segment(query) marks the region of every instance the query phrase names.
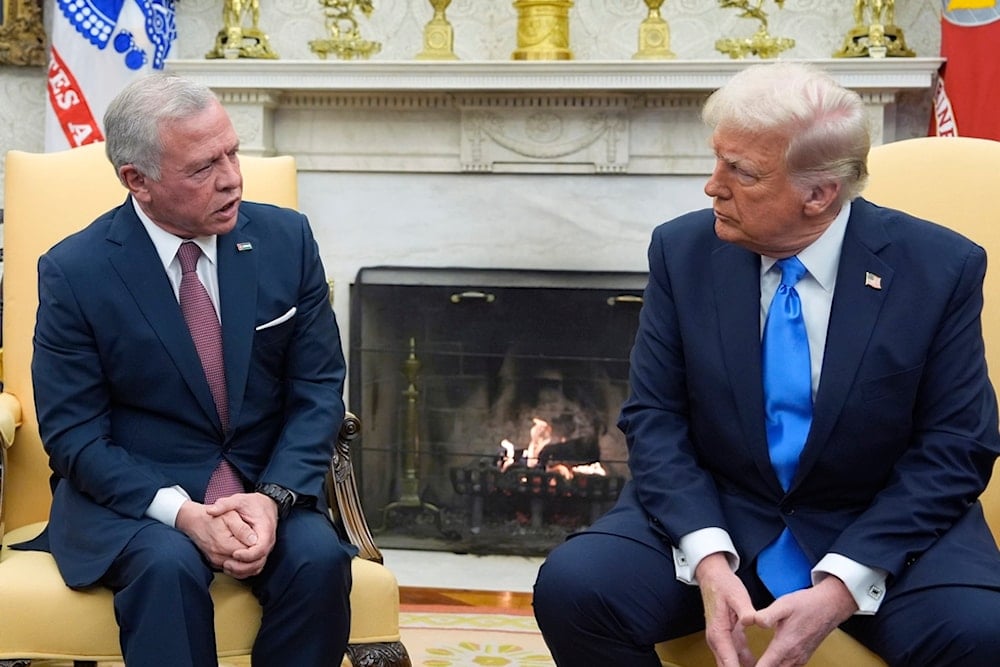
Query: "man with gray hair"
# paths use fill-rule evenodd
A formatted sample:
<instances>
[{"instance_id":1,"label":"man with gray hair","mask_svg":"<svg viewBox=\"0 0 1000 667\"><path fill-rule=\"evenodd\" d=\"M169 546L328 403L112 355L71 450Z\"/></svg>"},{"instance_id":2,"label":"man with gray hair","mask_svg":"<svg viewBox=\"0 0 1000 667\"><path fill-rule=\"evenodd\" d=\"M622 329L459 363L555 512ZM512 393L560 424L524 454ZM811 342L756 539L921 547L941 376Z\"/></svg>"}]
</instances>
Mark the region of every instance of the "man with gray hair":
<instances>
[{"instance_id":1,"label":"man with gray hair","mask_svg":"<svg viewBox=\"0 0 1000 667\"><path fill-rule=\"evenodd\" d=\"M654 230L648 254L650 275L631 359L630 392L618 422L628 441L631 478L611 512L555 549L539 571L534 600L536 617L558 665L660 666L653 644L702 630L720 666L804 665L824 638L838 625L892 665L990 667L1000 654L1000 556L978 502L1000 450L996 396L987 373L981 327L985 250L950 230L859 198L867 176L868 122L862 99L816 68L793 62L748 66L709 98L703 112L717 161L704 189L714 206L667 222ZM743 632L752 624L775 630L763 655L752 655Z\"/></svg>"},{"instance_id":2,"label":"man with gray hair","mask_svg":"<svg viewBox=\"0 0 1000 667\"><path fill-rule=\"evenodd\" d=\"M243 201L237 134L224 108L209 89L175 76L158 73L132 82L111 104L104 119L108 158L129 193L125 202L54 247L39 260L39 304L32 371L40 430L53 472L53 499L47 531L30 546L51 551L68 586L104 585L112 589L125 663L130 667L204 667L217 665L211 581L220 570L246 583L262 605L262 621L251 656L254 667L328 667L341 664L349 633L352 547L339 537L325 505L324 480L344 411L342 398L345 364L318 249L305 216L291 210Z\"/></svg>"}]
</instances>

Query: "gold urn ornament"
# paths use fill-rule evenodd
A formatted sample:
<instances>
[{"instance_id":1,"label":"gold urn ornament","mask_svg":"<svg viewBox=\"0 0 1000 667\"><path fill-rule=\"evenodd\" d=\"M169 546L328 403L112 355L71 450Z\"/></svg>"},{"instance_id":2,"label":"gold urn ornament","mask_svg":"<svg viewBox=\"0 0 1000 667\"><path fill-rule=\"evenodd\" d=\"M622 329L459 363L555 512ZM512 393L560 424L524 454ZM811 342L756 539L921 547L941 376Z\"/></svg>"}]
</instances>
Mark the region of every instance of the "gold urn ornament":
<instances>
[{"instance_id":1,"label":"gold urn ornament","mask_svg":"<svg viewBox=\"0 0 1000 667\"><path fill-rule=\"evenodd\" d=\"M569 11L573 5L573 0L515 0L513 4L517 12L517 48L512 55L513 60L569 60L574 58L569 43Z\"/></svg>"},{"instance_id":2,"label":"gold urn ornament","mask_svg":"<svg viewBox=\"0 0 1000 667\"><path fill-rule=\"evenodd\" d=\"M676 56L670 49L670 32L668 22L660 15L660 9L666 0L644 0L648 10L647 18L642 21L639 28L639 49L633 56L634 59L671 59Z\"/></svg>"},{"instance_id":3,"label":"gold urn ornament","mask_svg":"<svg viewBox=\"0 0 1000 667\"><path fill-rule=\"evenodd\" d=\"M434 12L432 19L427 23L424 29L424 41L423 50L414 57L419 60L454 60L458 58L454 52L454 33L453 28L445 16L445 10L450 4L452 0L429 0Z\"/></svg>"}]
</instances>

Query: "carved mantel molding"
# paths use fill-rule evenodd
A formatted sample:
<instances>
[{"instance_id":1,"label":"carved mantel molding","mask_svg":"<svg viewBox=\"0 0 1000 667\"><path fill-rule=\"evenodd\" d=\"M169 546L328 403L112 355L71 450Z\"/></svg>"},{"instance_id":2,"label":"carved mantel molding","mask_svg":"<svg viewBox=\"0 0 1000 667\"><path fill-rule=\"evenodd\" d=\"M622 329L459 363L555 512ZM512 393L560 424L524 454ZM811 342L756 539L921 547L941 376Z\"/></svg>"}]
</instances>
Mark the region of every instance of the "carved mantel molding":
<instances>
[{"instance_id":1,"label":"carved mantel molding","mask_svg":"<svg viewBox=\"0 0 1000 667\"><path fill-rule=\"evenodd\" d=\"M712 163L699 113L704 98L748 63L730 60L517 62L496 61L269 61L241 60L173 60L167 68L214 88L233 117L247 154L294 154L301 170L336 171L686 174L709 172ZM934 58L811 60L832 73L840 82L860 92L871 112L874 144L895 139L895 105L900 92L929 90L942 60Z\"/></svg>"}]
</instances>

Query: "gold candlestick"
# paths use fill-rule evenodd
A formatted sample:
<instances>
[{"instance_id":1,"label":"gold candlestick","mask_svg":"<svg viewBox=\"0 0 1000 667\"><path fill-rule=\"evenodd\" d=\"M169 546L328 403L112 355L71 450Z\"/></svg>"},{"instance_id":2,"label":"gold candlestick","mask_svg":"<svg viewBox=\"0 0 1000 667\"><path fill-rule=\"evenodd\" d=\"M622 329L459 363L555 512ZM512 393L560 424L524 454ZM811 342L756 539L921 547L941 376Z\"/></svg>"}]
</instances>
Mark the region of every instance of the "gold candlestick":
<instances>
[{"instance_id":1,"label":"gold candlestick","mask_svg":"<svg viewBox=\"0 0 1000 667\"><path fill-rule=\"evenodd\" d=\"M728 38L718 40L715 45L716 50L729 55L733 59L741 59L748 55L755 55L767 59L776 57L782 52L791 48L796 44L793 38L775 37L768 33L768 21L766 12L761 8L764 0L757 0L756 5L752 7L749 0L718 0L721 8L737 8L743 10L739 18L752 18L758 20L761 24L757 31L749 37L743 38ZM774 0L779 9L783 6L784 0Z\"/></svg>"},{"instance_id":2,"label":"gold candlestick","mask_svg":"<svg viewBox=\"0 0 1000 667\"><path fill-rule=\"evenodd\" d=\"M414 57L419 60L454 60L458 58L453 51L454 43L454 29L445 17L445 11L452 0L428 0L434 10L434 15L424 28L424 41L423 50Z\"/></svg>"},{"instance_id":3,"label":"gold candlestick","mask_svg":"<svg viewBox=\"0 0 1000 667\"><path fill-rule=\"evenodd\" d=\"M262 31L259 26L260 13L259 0L223 0L223 26L217 34L214 48L205 55L206 59L224 58L229 59L245 58L260 59L277 59L278 55L272 49L267 34Z\"/></svg>"},{"instance_id":4,"label":"gold candlestick","mask_svg":"<svg viewBox=\"0 0 1000 667\"><path fill-rule=\"evenodd\" d=\"M670 49L670 32L668 23L660 16L660 9L665 0L644 0L648 10L648 17L641 22L639 29L639 50L633 55L633 59L671 59L676 56Z\"/></svg>"},{"instance_id":5,"label":"gold candlestick","mask_svg":"<svg viewBox=\"0 0 1000 667\"><path fill-rule=\"evenodd\" d=\"M573 4L573 0L515 0L513 4L518 13L517 32L517 48L512 55L513 60L573 60L573 54L569 47L569 11Z\"/></svg>"},{"instance_id":6,"label":"gold candlestick","mask_svg":"<svg viewBox=\"0 0 1000 667\"><path fill-rule=\"evenodd\" d=\"M853 13L855 26L847 32L842 48L833 54L834 57L861 57L882 58L887 56L902 57L915 57L915 53L907 47L902 29L895 25L894 0L855 0Z\"/></svg>"}]
</instances>

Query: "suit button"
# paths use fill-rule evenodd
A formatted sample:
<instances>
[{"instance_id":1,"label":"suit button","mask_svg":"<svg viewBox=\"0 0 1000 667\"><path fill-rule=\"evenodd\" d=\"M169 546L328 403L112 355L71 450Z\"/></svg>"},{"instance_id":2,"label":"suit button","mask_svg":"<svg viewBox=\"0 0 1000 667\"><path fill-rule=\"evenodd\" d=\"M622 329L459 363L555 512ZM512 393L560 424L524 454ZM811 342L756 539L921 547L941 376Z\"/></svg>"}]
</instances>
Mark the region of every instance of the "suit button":
<instances>
[{"instance_id":1,"label":"suit button","mask_svg":"<svg viewBox=\"0 0 1000 667\"><path fill-rule=\"evenodd\" d=\"M791 516L795 514L796 509L792 506L786 506L782 508L782 512L787 516Z\"/></svg>"}]
</instances>

